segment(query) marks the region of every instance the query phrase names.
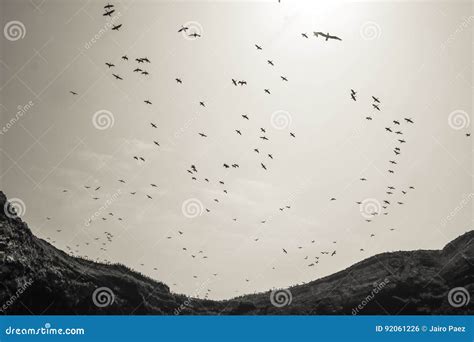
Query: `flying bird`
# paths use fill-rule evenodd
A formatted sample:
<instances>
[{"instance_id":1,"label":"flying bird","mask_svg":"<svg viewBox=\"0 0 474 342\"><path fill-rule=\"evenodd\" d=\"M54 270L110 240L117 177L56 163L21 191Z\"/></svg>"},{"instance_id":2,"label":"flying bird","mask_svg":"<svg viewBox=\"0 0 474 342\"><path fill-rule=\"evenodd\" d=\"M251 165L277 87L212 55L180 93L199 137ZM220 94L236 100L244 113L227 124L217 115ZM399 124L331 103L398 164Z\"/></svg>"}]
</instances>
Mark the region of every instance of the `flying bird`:
<instances>
[{"instance_id":1,"label":"flying bird","mask_svg":"<svg viewBox=\"0 0 474 342\"><path fill-rule=\"evenodd\" d=\"M122 24L118 25L114 25L112 28L112 30L114 30L118 31L122 26Z\"/></svg>"},{"instance_id":2,"label":"flying bird","mask_svg":"<svg viewBox=\"0 0 474 342\"><path fill-rule=\"evenodd\" d=\"M336 36L332 35L328 34L330 33L325 34L322 32L313 32L313 33L316 37L321 36L325 38L325 41L329 41L327 40L332 39L342 41L342 39Z\"/></svg>"},{"instance_id":3,"label":"flying bird","mask_svg":"<svg viewBox=\"0 0 474 342\"><path fill-rule=\"evenodd\" d=\"M119 75L113 74L112 74L115 78L119 80L123 80Z\"/></svg>"}]
</instances>

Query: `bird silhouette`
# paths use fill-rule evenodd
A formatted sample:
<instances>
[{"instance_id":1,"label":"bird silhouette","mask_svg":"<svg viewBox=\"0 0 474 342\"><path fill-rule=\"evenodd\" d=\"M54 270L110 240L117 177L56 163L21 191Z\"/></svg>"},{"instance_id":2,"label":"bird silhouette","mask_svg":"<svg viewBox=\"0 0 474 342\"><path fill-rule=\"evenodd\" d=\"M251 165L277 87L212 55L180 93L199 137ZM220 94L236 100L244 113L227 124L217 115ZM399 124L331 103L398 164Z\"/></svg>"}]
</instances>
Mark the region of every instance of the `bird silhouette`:
<instances>
[{"instance_id":1,"label":"bird silhouette","mask_svg":"<svg viewBox=\"0 0 474 342\"><path fill-rule=\"evenodd\" d=\"M197 133L202 137L207 137L207 135L203 133Z\"/></svg>"},{"instance_id":2,"label":"bird silhouette","mask_svg":"<svg viewBox=\"0 0 474 342\"><path fill-rule=\"evenodd\" d=\"M73 91L71 91L69 92L73 95L77 95L79 94Z\"/></svg>"},{"instance_id":3,"label":"bird silhouette","mask_svg":"<svg viewBox=\"0 0 474 342\"><path fill-rule=\"evenodd\" d=\"M374 108L379 111L380 111L380 109L378 105L374 104L372 104L373 108Z\"/></svg>"},{"instance_id":4,"label":"bird silhouette","mask_svg":"<svg viewBox=\"0 0 474 342\"><path fill-rule=\"evenodd\" d=\"M313 33L316 37L321 36L325 38L325 41L328 41L330 39L342 41L342 39L341 38L337 36L331 35L329 33L325 34L322 32L313 32Z\"/></svg>"},{"instance_id":5,"label":"bird silhouette","mask_svg":"<svg viewBox=\"0 0 474 342\"><path fill-rule=\"evenodd\" d=\"M144 100L144 103L151 105L152 103L152 102L148 100Z\"/></svg>"},{"instance_id":6,"label":"bird silhouette","mask_svg":"<svg viewBox=\"0 0 474 342\"><path fill-rule=\"evenodd\" d=\"M237 134L242 135L241 131L239 130L235 130Z\"/></svg>"},{"instance_id":7,"label":"bird silhouette","mask_svg":"<svg viewBox=\"0 0 474 342\"><path fill-rule=\"evenodd\" d=\"M264 92L268 94L271 94L269 89L264 89Z\"/></svg>"},{"instance_id":8,"label":"bird silhouette","mask_svg":"<svg viewBox=\"0 0 474 342\"><path fill-rule=\"evenodd\" d=\"M262 163L261 162L261 167L266 170L267 170L266 166Z\"/></svg>"},{"instance_id":9,"label":"bird silhouette","mask_svg":"<svg viewBox=\"0 0 474 342\"><path fill-rule=\"evenodd\" d=\"M178 33L185 32L190 28L183 26L181 26L181 27L178 31Z\"/></svg>"},{"instance_id":10,"label":"bird silhouette","mask_svg":"<svg viewBox=\"0 0 474 342\"><path fill-rule=\"evenodd\" d=\"M246 115L241 115L244 119L249 120L249 117Z\"/></svg>"},{"instance_id":11,"label":"bird silhouette","mask_svg":"<svg viewBox=\"0 0 474 342\"><path fill-rule=\"evenodd\" d=\"M282 76L280 76L283 82L284 81L288 81L288 79L286 77Z\"/></svg>"},{"instance_id":12,"label":"bird silhouette","mask_svg":"<svg viewBox=\"0 0 474 342\"><path fill-rule=\"evenodd\" d=\"M307 34L305 33L301 33L302 37L307 38L308 38Z\"/></svg>"},{"instance_id":13,"label":"bird silhouette","mask_svg":"<svg viewBox=\"0 0 474 342\"><path fill-rule=\"evenodd\" d=\"M375 101L373 102L380 103L379 99L373 96L372 95L372 99Z\"/></svg>"},{"instance_id":14,"label":"bird silhouette","mask_svg":"<svg viewBox=\"0 0 474 342\"><path fill-rule=\"evenodd\" d=\"M410 118L404 118L404 120L408 123L412 123L413 124L414 123L412 119Z\"/></svg>"},{"instance_id":15,"label":"bird silhouette","mask_svg":"<svg viewBox=\"0 0 474 342\"><path fill-rule=\"evenodd\" d=\"M115 65L111 63L106 62L105 64L110 68L113 67L115 67Z\"/></svg>"},{"instance_id":16,"label":"bird silhouette","mask_svg":"<svg viewBox=\"0 0 474 342\"><path fill-rule=\"evenodd\" d=\"M111 15L116 11L114 10L109 10L111 11L106 11L103 15L103 16L107 16L111 17Z\"/></svg>"},{"instance_id":17,"label":"bird silhouette","mask_svg":"<svg viewBox=\"0 0 474 342\"><path fill-rule=\"evenodd\" d=\"M118 24L120 25L115 25L112 27L112 31L113 30L119 31L119 30L122 26L122 24Z\"/></svg>"},{"instance_id":18,"label":"bird silhouette","mask_svg":"<svg viewBox=\"0 0 474 342\"><path fill-rule=\"evenodd\" d=\"M119 76L120 75L112 74L115 78L119 80L123 80L124 79Z\"/></svg>"},{"instance_id":19,"label":"bird silhouette","mask_svg":"<svg viewBox=\"0 0 474 342\"><path fill-rule=\"evenodd\" d=\"M255 47L258 49L256 50L262 50L262 47L256 44L255 43Z\"/></svg>"}]
</instances>

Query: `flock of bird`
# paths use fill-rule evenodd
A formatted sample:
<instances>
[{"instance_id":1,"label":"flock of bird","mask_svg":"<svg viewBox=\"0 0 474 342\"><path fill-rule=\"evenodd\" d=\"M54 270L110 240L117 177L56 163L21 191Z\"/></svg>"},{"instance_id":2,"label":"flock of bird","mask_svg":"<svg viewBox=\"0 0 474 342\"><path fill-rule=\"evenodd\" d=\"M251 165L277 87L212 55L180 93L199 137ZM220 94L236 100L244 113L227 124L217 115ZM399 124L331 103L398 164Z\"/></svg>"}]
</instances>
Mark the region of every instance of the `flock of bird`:
<instances>
[{"instance_id":1,"label":"flock of bird","mask_svg":"<svg viewBox=\"0 0 474 342\"><path fill-rule=\"evenodd\" d=\"M259 157L258 164L246 165L255 168L255 172L266 172L272 168L272 161L279 157L272 146L272 133L269 128L252 125L253 117L246 113L239 116L243 125L232 132L252 146L249 151ZM205 185L217 187L223 196L213 198L214 207L222 204L226 197L231 191L225 179L231 170L238 170L241 166L241 162L234 160L221 160L220 164L224 172L223 177L214 179L210 176L203 173L195 162L191 163L183 172L187 172L192 182L201 182ZM408 127L415 124L414 120L408 117L391 118L391 124L384 128L385 133L393 137L393 145L392 156L387 159L387 173L394 178L400 165L399 157L403 152L402 148L407 144L406 132ZM297 246L295 250L285 246L281 246L281 253L285 255L299 251L304 252L301 256L302 262L306 267L314 267L325 258L337 256L337 241L332 241L330 247L322 249L313 238L306 246ZM410 191L416 188L412 185L401 187L396 187L390 182L385 189L385 196L380 202L380 210L372 210L365 219L368 225L378 217L388 215L392 207L405 204ZM145 69L151 62L149 58L140 56L132 59L124 55L117 59L122 63L127 63L131 72L146 76L151 74ZM190 259L206 260L211 256L203 249L179 245L179 249L188 255ZM375 121L383 111L381 98L371 95L371 113L364 118L369 121ZM99 245L101 251L106 252L114 237L110 232L103 232L103 235L95 237L94 241ZM114 220L121 221L125 219L113 212L108 212L99 217L89 219L87 223L91 225L101 221ZM155 183L149 183L148 190L141 194L136 190L128 192L130 196L144 195L148 200L153 200L154 192L159 186ZM91 200L101 200L102 187L85 184L84 187L90 195ZM176 229L173 233L166 236L166 240L177 240L185 238L186 232L181 229ZM332 40L343 41L339 37L328 33L314 32L313 36L317 38L322 37L325 41ZM200 38L201 34L194 32L190 32L190 27L182 25L176 33L185 34L195 38ZM236 77L229 80L230 84L236 87L242 87L247 85L247 81ZM138 163L147 163L146 155L130 155L131 159ZM73 246L66 246L67 250L74 255L80 255L80 244ZM111 76L117 81L122 81L128 75L112 71ZM359 98L359 93L351 88L348 99L357 102ZM196 139L205 139L211 136L213 132L196 132ZM111 16L114 12L114 5L106 4L104 16ZM284 204L274 210L282 212L292 209L291 204ZM106 68L113 71L116 67L115 63L110 61L104 61ZM271 69L277 62L273 59L262 58ZM261 44L253 44L254 48L261 54L265 51ZM181 86L185 81L182 77L175 77L176 86ZM153 105L153 99L145 98L142 102L149 107ZM286 84L290 82L288 77L284 75L279 75L280 80ZM296 138L296 132L287 132L289 141ZM272 94L270 88L262 88L263 96ZM353 199L358 208L364 204L362 199ZM158 125L153 122L149 122L148 129L157 129ZM212 206L205 205L204 210L206 214L211 213ZM206 109L206 101L199 101L196 105ZM262 237L252 237L253 242L262 243ZM265 224L270 220L261 217L258 224ZM126 179L116 179L123 186L127 185ZM153 143L159 151L160 144L157 138ZM112 30L119 30L122 25L113 25ZM361 177L360 182L370 182L366 177ZM309 39L309 34L301 33L302 38ZM329 202L337 201L337 197L331 196ZM212 289L208 289L204 295L206 299ZM373 232L367 237L374 238L377 234ZM236 222L239 217L231 217L232 221ZM70 90L70 94L77 95L76 91ZM387 231L394 231L396 228L390 227ZM95 260L108 262L105 258ZM218 273L212 273L212 277L217 277ZM250 278L244 278L244 282L249 282ZM197 279L198 275L192 275L193 279ZM360 252L364 252L364 248L360 248ZM142 262L139 266L146 266ZM68 192L67 188L62 192ZM273 271L277 268L272 266Z\"/></svg>"}]
</instances>

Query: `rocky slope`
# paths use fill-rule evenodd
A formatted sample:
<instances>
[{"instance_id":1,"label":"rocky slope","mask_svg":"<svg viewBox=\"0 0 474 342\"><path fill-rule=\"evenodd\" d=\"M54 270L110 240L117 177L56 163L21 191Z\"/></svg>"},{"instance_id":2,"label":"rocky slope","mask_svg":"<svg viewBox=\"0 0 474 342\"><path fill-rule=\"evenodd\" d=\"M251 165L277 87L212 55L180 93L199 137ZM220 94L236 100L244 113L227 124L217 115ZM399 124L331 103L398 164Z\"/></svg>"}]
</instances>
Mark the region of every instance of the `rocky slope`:
<instances>
[{"instance_id":1,"label":"rocky slope","mask_svg":"<svg viewBox=\"0 0 474 342\"><path fill-rule=\"evenodd\" d=\"M463 286L465 292L452 297L455 304L474 293L473 245L474 231L466 233L445 246L442 250L422 250L405 252L385 253L371 257L342 271L306 284L279 291L249 295L225 301L214 301L191 298L170 292L168 286L137 273L121 265L107 265L72 257L32 234L27 225L18 218L11 218L5 215L4 208L6 201L4 194L0 192L0 290L0 312L10 314L183 314L191 315L214 314L236 315L245 314L269 315L282 314L298 315L309 314L474 314L473 300L460 307L455 307L447 300L450 289ZM113 303L108 292L93 296L95 290L102 287L110 289L113 294Z\"/></svg>"}]
</instances>

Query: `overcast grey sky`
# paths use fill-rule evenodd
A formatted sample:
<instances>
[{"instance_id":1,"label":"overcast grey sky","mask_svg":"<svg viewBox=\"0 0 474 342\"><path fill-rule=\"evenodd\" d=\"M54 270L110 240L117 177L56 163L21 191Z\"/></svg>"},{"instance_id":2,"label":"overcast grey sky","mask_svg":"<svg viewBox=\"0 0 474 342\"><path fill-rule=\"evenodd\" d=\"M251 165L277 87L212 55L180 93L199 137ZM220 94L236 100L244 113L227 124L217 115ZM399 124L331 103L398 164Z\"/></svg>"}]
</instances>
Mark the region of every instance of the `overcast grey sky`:
<instances>
[{"instance_id":1,"label":"overcast grey sky","mask_svg":"<svg viewBox=\"0 0 474 342\"><path fill-rule=\"evenodd\" d=\"M472 4L468 2L344 2L326 1L210 2L111 1L116 11L113 18L103 17L105 1L24 1L2 0L0 13L3 30L0 54L1 151L0 186L9 198L17 198L18 207L36 235L73 254L125 264L167 284L176 292L203 296L202 282L212 298L222 298L310 281L335 272L372 255L388 251L439 248L472 226L472 139L465 134L471 132L472 98ZM176 31L185 24L202 36L194 40ZM99 130L93 115L98 112L114 122ZM340 36L342 41L314 37L313 30ZM197 218L185 205L191 199L198 208ZM248 81L246 86L232 86L231 78ZM374 110L372 96L381 100L380 111ZM150 76L132 72L137 66L150 72ZM110 30L110 22L123 25L119 31ZM239 164L240 168L223 168L223 163ZM148 57L151 63L136 63L139 57ZM186 172L192 164L197 167L194 176ZM260 140L262 126L269 141ZM351 88L357 92L357 102L351 99ZM366 221L374 207L379 214ZM134 161L133 156L143 156L146 162ZM320 263L308 268L317 255ZM393 151L397 145L402 151L398 157ZM107 241L105 231L113 235L112 242ZM337 250L331 257L320 252ZM111 73L119 74L124 80L115 80ZM392 203L383 210L383 199ZM404 118L413 118L414 124L405 123ZM106 61L116 65L107 69Z\"/></svg>"}]
</instances>

